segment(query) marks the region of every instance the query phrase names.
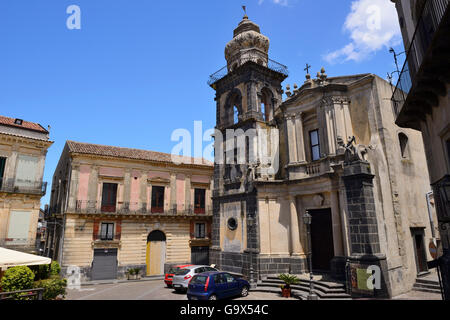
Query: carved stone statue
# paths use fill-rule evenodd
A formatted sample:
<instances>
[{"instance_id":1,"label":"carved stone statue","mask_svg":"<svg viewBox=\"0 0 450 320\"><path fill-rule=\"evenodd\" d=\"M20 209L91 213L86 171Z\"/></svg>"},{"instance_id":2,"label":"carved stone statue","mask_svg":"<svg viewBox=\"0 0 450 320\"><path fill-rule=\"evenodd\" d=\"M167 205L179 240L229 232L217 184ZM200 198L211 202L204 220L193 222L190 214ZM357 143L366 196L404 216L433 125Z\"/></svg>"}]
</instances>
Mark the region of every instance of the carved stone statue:
<instances>
[{"instance_id":1,"label":"carved stone statue","mask_svg":"<svg viewBox=\"0 0 450 320\"><path fill-rule=\"evenodd\" d=\"M339 146L345 149L345 158L344 163L350 163L356 161L366 161L365 156L367 153L367 147L363 145L359 144L356 144L356 139L353 135L352 137L348 137L347 142L347 144L345 144L341 137L337 137L337 142Z\"/></svg>"}]
</instances>

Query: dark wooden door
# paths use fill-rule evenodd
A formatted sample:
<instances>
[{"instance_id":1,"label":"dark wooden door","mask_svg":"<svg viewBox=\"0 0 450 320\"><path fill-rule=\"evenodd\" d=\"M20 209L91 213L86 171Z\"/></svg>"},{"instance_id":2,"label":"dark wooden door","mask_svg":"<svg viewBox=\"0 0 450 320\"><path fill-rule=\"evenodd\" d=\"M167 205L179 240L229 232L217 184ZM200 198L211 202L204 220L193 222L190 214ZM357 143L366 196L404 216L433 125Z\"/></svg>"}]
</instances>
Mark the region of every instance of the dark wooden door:
<instances>
[{"instance_id":1,"label":"dark wooden door","mask_svg":"<svg viewBox=\"0 0 450 320\"><path fill-rule=\"evenodd\" d=\"M331 209L321 209L319 210L310 210L310 214L312 215L311 234L312 260L312 264L313 270L322 271L330 271L330 261L334 256L333 233L332 228Z\"/></svg>"},{"instance_id":2,"label":"dark wooden door","mask_svg":"<svg viewBox=\"0 0 450 320\"><path fill-rule=\"evenodd\" d=\"M417 269L418 273L424 272L428 270L427 266L426 255L424 244L423 234L418 232L414 234L415 250L416 255Z\"/></svg>"}]
</instances>

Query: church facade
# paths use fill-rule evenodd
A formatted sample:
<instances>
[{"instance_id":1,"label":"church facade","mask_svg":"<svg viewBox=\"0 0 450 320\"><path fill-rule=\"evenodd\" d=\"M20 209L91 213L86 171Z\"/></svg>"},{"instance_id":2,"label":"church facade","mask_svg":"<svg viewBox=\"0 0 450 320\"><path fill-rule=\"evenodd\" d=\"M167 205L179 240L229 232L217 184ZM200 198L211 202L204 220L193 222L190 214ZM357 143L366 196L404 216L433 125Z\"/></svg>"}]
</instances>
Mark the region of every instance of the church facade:
<instances>
[{"instance_id":1,"label":"church facade","mask_svg":"<svg viewBox=\"0 0 450 320\"><path fill-rule=\"evenodd\" d=\"M209 83L216 92L216 122L212 238L209 261L222 269L243 274L255 281L283 273L300 274L309 272L311 261L313 273L322 273L346 282L353 295L392 296L411 290L418 274L427 272L426 260L432 260L425 247L435 236L436 219L433 202L426 199L429 191L428 176L421 134L414 130L401 128L395 125L395 115L390 98L392 91L389 83L372 73L328 78L323 67L314 80L309 74L301 87L287 85L283 91L282 83L288 76L286 67L268 58L269 39L261 34L259 26L245 16L234 31L234 37L225 47L226 68L212 75ZM375 265L381 272L381 288L371 289L360 285L360 279L368 268ZM306 212L312 217L309 232L304 220Z\"/></svg>"}]
</instances>

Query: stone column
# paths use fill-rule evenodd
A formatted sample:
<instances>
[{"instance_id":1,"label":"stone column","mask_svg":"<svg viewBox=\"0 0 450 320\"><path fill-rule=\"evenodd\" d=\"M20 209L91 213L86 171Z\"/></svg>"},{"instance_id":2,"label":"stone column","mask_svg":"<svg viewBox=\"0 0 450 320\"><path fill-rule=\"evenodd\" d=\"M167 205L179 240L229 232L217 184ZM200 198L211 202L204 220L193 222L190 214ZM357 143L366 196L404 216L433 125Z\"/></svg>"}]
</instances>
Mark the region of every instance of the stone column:
<instances>
[{"instance_id":1,"label":"stone column","mask_svg":"<svg viewBox=\"0 0 450 320\"><path fill-rule=\"evenodd\" d=\"M289 196L287 199L289 203L290 213L290 227L291 249L291 254L294 255L299 255L301 250L299 232L299 228L296 204L296 200L294 196Z\"/></svg>"},{"instance_id":2,"label":"stone column","mask_svg":"<svg viewBox=\"0 0 450 320\"><path fill-rule=\"evenodd\" d=\"M123 197L122 199L123 201L123 207L128 210L130 201L131 193L131 169L129 169L129 168L125 170L124 177Z\"/></svg>"},{"instance_id":3,"label":"stone column","mask_svg":"<svg viewBox=\"0 0 450 320\"><path fill-rule=\"evenodd\" d=\"M88 202L87 207L90 208L96 208L96 204L98 191L98 179L99 167L95 165L91 165L91 171L89 176L88 193Z\"/></svg>"},{"instance_id":4,"label":"stone column","mask_svg":"<svg viewBox=\"0 0 450 320\"><path fill-rule=\"evenodd\" d=\"M301 243L300 238L299 226L298 215L296 204L296 197L291 195L287 199L289 204L290 212L290 228L291 248L291 252L290 273L295 274L299 274L304 272L306 262Z\"/></svg>"},{"instance_id":5,"label":"stone column","mask_svg":"<svg viewBox=\"0 0 450 320\"><path fill-rule=\"evenodd\" d=\"M147 208L147 201L148 203L147 196L147 184L148 176L146 172L142 172L141 174L140 181L140 196L139 198L140 204L138 208L139 209L146 210Z\"/></svg>"},{"instance_id":6,"label":"stone column","mask_svg":"<svg viewBox=\"0 0 450 320\"><path fill-rule=\"evenodd\" d=\"M188 211L190 210L191 202L191 175L186 175L185 178L185 210ZM206 196L206 190L205 192L205 208L207 204L207 202L206 204L208 198Z\"/></svg>"},{"instance_id":7,"label":"stone column","mask_svg":"<svg viewBox=\"0 0 450 320\"><path fill-rule=\"evenodd\" d=\"M305 143L303 131L303 116L302 112L301 112L296 115L295 121L295 125L297 152L297 161L300 162L304 162L306 161L305 150Z\"/></svg>"},{"instance_id":8,"label":"stone column","mask_svg":"<svg viewBox=\"0 0 450 320\"><path fill-rule=\"evenodd\" d=\"M286 121L288 138L289 158L289 163L293 163L297 162L297 151L295 131L295 117L291 115L286 115Z\"/></svg>"},{"instance_id":9,"label":"stone column","mask_svg":"<svg viewBox=\"0 0 450 320\"><path fill-rule=\"evenodd\" d=\"M331 262L331 272L333 277L340 280L345 280L345 269L346 259L344 255L343 242L343 237L341 223L341 217L342 213L340 211L338 192L337 190L332 190L330 195L332 222L333 241L334 247L334 256Z\"/></svg>"},{"instance_id":10,"label":"stone column","mask_svg":"<svg viewBox=\"0 0 450 320\"><path fill-rule=\"evenodd\" d=\"M387 298L391 298L391 290L387 267L386 256L381 251L378 230L378 225L373 193L373 180L374 176L370 171L370 164L365 161L355 161L353 162L344 164L344 172L343 177L347 199L350 242L350 250L351 254L348 258L347 267L348 272L347 277L347 285L350 289L353 297L366 296L370 297ZM379 278L380 287L371 289L366 286L367 271L369 267L375 267L381 272L377 274ZM352 281L355 277L362 281Z\"/></svg>"},{"instance_id":11,"label":"stone column","mask_svg":"<svg viewBox=\"0 0 450 320\"><path fill-rule=\"evenodd\" d=\"M176 194L176 175L175 173L171 173L170 178L170 205L169 209L173 209L176 205L177 201Z\"/></svg>"},{"instance_id":12,"label":"stone column","mask_svg":"<svg viewBox=\"0 0 450 320\"><path fill-rule=\"evenodd\" d=\"M78 195L78 191L79 173L79 168L80 168L78 164L72 164L72 168L70 186L69 196L68 209L73 211L76 207L76 203Z\"/></svg>"},{"instance_id":13,"label":"stone column","mask_svg":"<svg viewBox=\"0 0 450 320\"><path fill-rule=\"evenodd\" d=\"M335 128L334 109L333 105L328 105L324 107L325 112L326 126L327 135L327 139L324 139L327 141L328 149L328 154L336 154L336 143Z\"/></svg>"}]
</instances>

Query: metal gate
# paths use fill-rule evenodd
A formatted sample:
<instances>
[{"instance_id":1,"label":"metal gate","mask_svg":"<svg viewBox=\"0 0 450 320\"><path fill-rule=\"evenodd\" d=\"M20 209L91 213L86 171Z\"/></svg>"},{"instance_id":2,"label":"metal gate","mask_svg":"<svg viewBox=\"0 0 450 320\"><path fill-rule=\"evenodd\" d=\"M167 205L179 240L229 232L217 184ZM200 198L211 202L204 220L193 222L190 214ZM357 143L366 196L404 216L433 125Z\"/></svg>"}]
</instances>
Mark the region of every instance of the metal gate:
<instances>
[{"instance_id":1,"label":"metal gate","mask_svg":"<svg viewBox=\"0 0 450 320\"><path fill-rule=\"evenodd\" d=\"M191 263L197 265L209 265L209 247L205 246L205 247L198 246L200 247L191 247Z\"/></svg>"},{"instance_id":2,"label":"metal gate","mask_svg":"<svg viewBox=\"0 0 450 320\"><path fill-rule=\"evenodd\" d=\"M94 257L92 267L92 277L91 275L92 280L96 280L117 279L117 249L94 249Z\"/></svg>"}]
</instances>

